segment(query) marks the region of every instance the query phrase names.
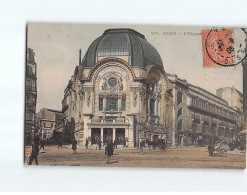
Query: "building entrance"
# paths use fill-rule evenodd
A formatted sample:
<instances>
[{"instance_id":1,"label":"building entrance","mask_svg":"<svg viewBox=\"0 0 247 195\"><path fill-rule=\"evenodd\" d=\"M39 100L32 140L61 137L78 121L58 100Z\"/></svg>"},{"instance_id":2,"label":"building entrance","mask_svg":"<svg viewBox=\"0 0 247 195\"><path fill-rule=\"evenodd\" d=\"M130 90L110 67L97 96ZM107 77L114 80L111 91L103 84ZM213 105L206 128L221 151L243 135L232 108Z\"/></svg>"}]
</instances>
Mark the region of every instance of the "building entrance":
<instances>
[{"instance_id":1,"label":"building entrance","mask_svg":"<svg viewBox=\"0 0 247 195\"><path fill-rule=\"evenodd\" d=\"M113 129L111 128L104 128L103 133L103 143L105 144L109 141L114 141L113 138Z\"/></svg>"},{"instance_id":2,"label":"building entrance","mask_svg":"<svg viewBox=\"0 0 247 195\"><path fill-rule=\"evenodd\" d=\"M117 141L118 146L119 145L123 145L124 144L125 134L125 129L123 128L118 128L117 130L116 128L116 133L115 137Z\"/></svg>"},{"instance_id":3,"label":"building entrance","mask_svg":"<svg viewBox=\"0 0 247 195\"><path fill-rule=\"evenodd\" d=\"M101 141L101 129L99 128L92 128L91 133L92 144L97 144L100 139Z\"/></svg>"},{"instance_id":4,"label":"building entrance","mask_svg":"<svg viewBox=\"0 0 247 195\"><path fill-rule=\"evenodd\" d=\"M152 141L156 141L154 142L158 141L159 137L159 135L154 135L154 140Z\"/></svg>"}]
</instances>

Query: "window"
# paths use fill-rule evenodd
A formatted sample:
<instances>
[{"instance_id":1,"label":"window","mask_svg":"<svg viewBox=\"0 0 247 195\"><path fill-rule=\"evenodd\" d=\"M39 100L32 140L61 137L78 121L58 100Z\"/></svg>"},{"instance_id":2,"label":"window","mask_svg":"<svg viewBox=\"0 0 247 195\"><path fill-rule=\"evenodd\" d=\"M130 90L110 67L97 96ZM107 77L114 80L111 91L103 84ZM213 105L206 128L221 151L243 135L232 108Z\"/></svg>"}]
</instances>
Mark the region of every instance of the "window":
<instances>
[{"instance_id":1,"label":"window","mask_svg":"<svg viewBox=\"0 0 247 195\"><path fill-rule=\"evenodd\" d=\"M182 102L182 94L183 93L179 92L177 94L177 105L181 104Z\"/></svg>"},{"instance_id":2,"label":"window","mask_svg":"<svg viewBox=\"0 0 247 195\"><path fill-rule=\"evenodd\" d=\"M115 87L117 84L117 80L114 78L110 78L108 81L108 82L111 87Z\"/></svg>"},{"instance_id":3,"label":"window","mask_svg":"<svg viewBox=\"0 0 247 195\"><path fill-rule=\"evenodd\" d=\"M182 108L180 108L177 113L177 118L179 118L182 114Z\"/></svg>"},{"instance_id":4,"label":"window","mask_svg":"<svg viewBox=\"0 0 247 195\"><path fill-rule=\"evenodd\" d=\"M46 123L45 122L43 126L46 127Z\"/></svg>"},{"instance_id":5,"label":"window","mask_svg":"<svg viewBox=\"0 0 247 195\"><path fill-rule=\"evenodd\" d=\"M26 85L26 89L30 91L35 91L35 82L32 80L28 79Z\"/></svg>"},{"instance_id":6,"label":"window","mask_svg":"<svg viewBox=\"0 0 247 195\"><path fill-rule=\"evenodd\" d=\"M126 109L126 99L121 99L121 111L125 111Z\"/></svg>"},{"instance_id":7,"label":"window","mask_svg":"<svg viewBox=\"0 0 247 195\"><path fill-rule=\"evenodd\" d=\"M118 109L118 99L112 98L108 99L106 99L106 111L112 111L110 110L117 111Z\"/></svg>"},{"instance_id":8,"label":"window","mask_svg":"<svg viewBox=\"0 0 247 195\"><path fill-rule=\"evenodd\" d=\"M27 111L26 116L26 120L33 120L34 119L33 115L34 117L33 113L28 113Z\"/></svg>"},{"instance_id":9,"label":"window","mask_svg":"<svg viewBox=\"0 0 247 195\"><path fill-rule=\"evenodd\" d=\"M178 124L177 126L177 130L182 131L182 119L181 119Z\"/></svg>"},{"instance_id":10,"label":"window","mask_svg":"<svg viewBox=\"0 0 247 195\"><path fill-rule=\"evenodd\" d=\"M155 102L155 100L154 99L150 99L150 113L153 114L154 114Z\"/></svg>"},{"instance_id":11,"label":"window","mask_svg":"<svg viewBox=\"0 0 247 195\"><path fill-rule=\"evenodd\" d=\"M103 109L103 99L101 98L99 98L99 111L102 111Z\"/></svg>"}]
</instances>

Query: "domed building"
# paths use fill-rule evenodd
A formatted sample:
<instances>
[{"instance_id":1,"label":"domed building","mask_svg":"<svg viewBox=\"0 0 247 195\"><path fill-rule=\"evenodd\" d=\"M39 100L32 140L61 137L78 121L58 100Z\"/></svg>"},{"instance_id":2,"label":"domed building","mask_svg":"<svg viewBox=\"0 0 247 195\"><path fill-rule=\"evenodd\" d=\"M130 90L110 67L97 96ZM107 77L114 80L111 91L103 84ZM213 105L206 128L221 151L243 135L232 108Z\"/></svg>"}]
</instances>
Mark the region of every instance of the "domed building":
<instances>
[{"instance_id":1,"label":"domed building","mask_svg":"<svg viewBox=\"0 0 247 195\"><path fill-rule=\"evenodd\" d=\"M154 141L158 139L164 139L167 135L166 129L172 126L172 117L169 109L171 106L171 92L167 75L164 70L162 61L160 56L156 49L145 39L145 36L134 30L130 29L108 29L102 35L93 41L82 60L79 60L79 66L76 67L74 74L64 92L63 106L62 110L64 114L64 133L65 137L68 141L74 137L81 143L85 142L87 138L92 146L100 141L105 144L108 140L116 141L118 145L125 145L129 147L137 147L143 139Z\"/></svg>"},{"instance_id":2,"label":"domed building","mask_svg":"<svg viewBox=\"0 0 247 195\"><path fill-rule=\"evenodd\" d=\"M89 146L96 147L99 142L106 143L110 140L115 141L119 145L131 147L139 147L142 140L147 140L150 142L155 142L160 139L165 139L167 143L176 146L180 145L187 146L203 146L214 143L217 140L221 140L227 143L237 139L236 134L243 126L243 116L241 112L229 106L228 102L204 89L193 85L175 75L169 74L165 72L161 58L156 49L147 41L143 35L136 31L131 29L109 29L104 32L103 35L93 41L82 60L79 57L79 65L75 67L75 71L64 92L64 98L62 102L62 110L64 117L63 135L65 141L70 142L74 138L84 145L87 139L89 142ZM61 129L56 130L60 133Z\"/></svg>"}]
</instances>

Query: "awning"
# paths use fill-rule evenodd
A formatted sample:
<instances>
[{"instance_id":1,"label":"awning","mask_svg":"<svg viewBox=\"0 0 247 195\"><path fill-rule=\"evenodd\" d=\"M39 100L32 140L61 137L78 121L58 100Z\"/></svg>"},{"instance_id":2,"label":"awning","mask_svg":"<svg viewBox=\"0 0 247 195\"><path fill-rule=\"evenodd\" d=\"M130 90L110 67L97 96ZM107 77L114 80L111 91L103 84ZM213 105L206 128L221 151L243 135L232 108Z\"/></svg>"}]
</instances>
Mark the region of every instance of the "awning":
<instances>
[{"instance_id":1,"label":"awning","mask_svg":"<svg viewBox=\"0 0 247 195\"><path fill-rule=\"evenodd\" d=\"M241 130L241 131L237 133L238 136L243 135L247 133L247 129L243 129L245 130Z\"/></svg>"}]
</instances>

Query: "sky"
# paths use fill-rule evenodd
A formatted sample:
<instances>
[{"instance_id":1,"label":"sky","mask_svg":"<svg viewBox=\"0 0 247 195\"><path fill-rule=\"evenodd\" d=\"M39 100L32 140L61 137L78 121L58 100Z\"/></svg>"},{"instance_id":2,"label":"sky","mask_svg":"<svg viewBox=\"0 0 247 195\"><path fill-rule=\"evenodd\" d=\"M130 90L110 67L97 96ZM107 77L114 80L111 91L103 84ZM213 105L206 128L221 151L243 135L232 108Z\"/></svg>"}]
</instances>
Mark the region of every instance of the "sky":
<instances>
[{"instance_id":1,"label":"sky","mask_svg":"<svg viewBox=\"0 0 247 195\"><path fill-rule=\"evenodd\" d=\"M106 29L113 28L131 28L143 34L150 43L156 48L160 55L163 62L164 70L170 74L174 74L192 84L196 85L209 91L216 95L216 89L224 87L234 87L242 93L242 68L241 64L231 67L203 68L203 56L201 32L204 28L197 27L153 26L107 25L70 24L53 24L29 23L27 30L27 47L33 49L35 53L35 58L37 65L37 105L36 110L38 113L41 108L48 108L61 110L64 91L70 79L74 72L75 67L79 64L79 49L81 49L83 57L91 43L97 38L103 34Z\"/></svg>"}]
</instances>

